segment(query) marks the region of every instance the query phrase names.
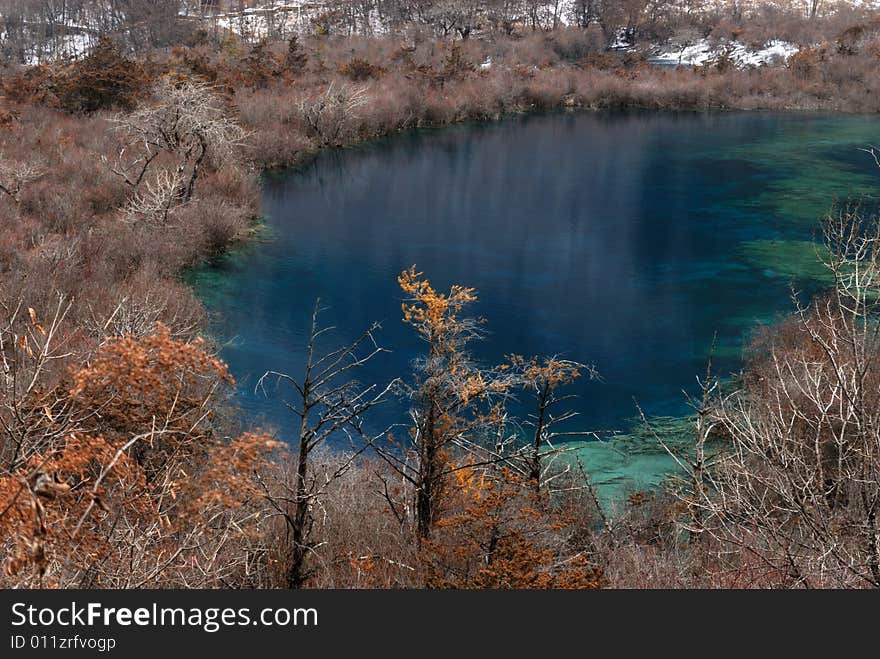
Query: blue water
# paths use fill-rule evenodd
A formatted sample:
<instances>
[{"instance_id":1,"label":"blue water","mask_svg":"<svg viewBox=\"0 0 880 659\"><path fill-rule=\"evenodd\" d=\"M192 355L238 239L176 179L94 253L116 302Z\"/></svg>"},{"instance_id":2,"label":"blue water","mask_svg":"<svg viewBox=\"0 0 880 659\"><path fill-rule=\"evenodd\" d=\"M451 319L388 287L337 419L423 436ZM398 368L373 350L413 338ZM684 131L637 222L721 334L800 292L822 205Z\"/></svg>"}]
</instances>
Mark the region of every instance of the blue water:
<instances>
[{"instance_id":1,"label":"blue water","mask_svg":"<svg viewBox=\"0 0 880 659\"><path fill-rule=\"evenodd\" d=\"M302 369L310 312L318 297L327 308L321 319L337 328L326 345L350 339L374 321L381 321L380 343L392 350L360 373L360 380L382 382L405 375L423 346L400 318L401 295L395 276L415 263L439 289L455 283L476 287L480 296L473 313L486 318L487 338L473 347L478 360L491 365L509 354L556 354L596 365L602 382L579 381L573 388L581 428L625 431L636 411L634 400L650 415L679 416L689 411L682 390L694 391L695 376L703 372L714 332L718 335L715 369L722 374L737 370L751 328L789 310L791 280L807 294L823 286L811 269L811 241L821 218L835 200L870 193L878 181L873 161L857 148L879 141L878 123L873 118L733 113L729 114L590 114L537 116L484 125L417 131L350 150L325 152L302 170L265 178L263 202L267 226L263 239L195 274L196 284L213 315L214 333L225 343L221 353L238 380L241 403L248 418L290 432L295 420L282 404L287 390L253 391L257 378L269 368L297 375ZM373 425L405 420L405 403L391 402L373 418Z\"/></svg>"}]
</instances>

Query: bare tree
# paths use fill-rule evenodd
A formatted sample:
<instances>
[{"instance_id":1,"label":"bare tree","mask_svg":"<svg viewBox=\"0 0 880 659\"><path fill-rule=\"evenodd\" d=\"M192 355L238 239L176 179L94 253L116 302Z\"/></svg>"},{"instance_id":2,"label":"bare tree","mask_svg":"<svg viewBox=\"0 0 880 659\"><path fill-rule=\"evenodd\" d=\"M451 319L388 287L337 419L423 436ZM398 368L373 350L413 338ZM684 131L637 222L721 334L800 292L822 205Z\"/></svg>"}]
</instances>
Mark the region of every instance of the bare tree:
<instances>
[{"instance_id":1,"label":"bare tree","mask_svg":"<svg viewBox=\"0 0 880 659\"><path fill-rule=\"evenodd\" d=\"M130 219L142 218L149 222L159 222L164 225L168 223L168 217L171 209L180 204L181 187L183 183L180 170L170 171L163 169L157 171L152 180L146 180L140 190L136 191L126 206L125 210Z\"/></svg>"},{"instance_id":2,"label":"bare tree","mask_svg":"<svg viewBox=\"0 0 880 659\"><path fill-rule=\"evenodd\" d=\"M582 375L594 380L599 377L594 367L557 357L543 359L533 358L525 363L517 363L524 384L534 398L535 410L524 423L532 429L530 444L519 453L524 464L524 477L536 491L541 491L551 478L558 478L560 473L548 473L552 462L547 460L562 452L553 445L557 440L581 436L597 436L592 432L565 428L564 424L578 416L578 412L560 407L573 398L573 394L561 394L559 389L569 384Z\"/></svg>"},{"instance_id":3,"label":"bare tree","mask_svg":"<svg viewBox=\"0 0 880 659\"><path fill-rule=\"evenodd\" d=\"M43 175L44 169L37 164L7 159L0 152L0 191L11 197L14 201L18 202L19 195L24 186Z\"/></svg>"},{"instance_id":4,"label":"bare tree","mask_svg":"<svg viewBox=\"0 0 880 659\"><path fill-rule=\"evenodd\" d=\"M325 91L313 97L305 98L300 102L299 113L307 134L321 146L337 146L343 141L345 132L357 118L356 110L365 103L365 88L355 88L332 81Z\"/></svg>"},{"instance_id":5,"label":"bare tree","mask_svg":"<svg viewBox=\"0 0 880 659\"><path fill-rule=\"evenodd\" d=\"M296 393L295 402L285 403L299 420L298 449L295 459L296 468L292 483L282 482L280 492L273 491L269 484L264 487L266 498L284 520L289 534L286 580L288 588L301 588L308 578L307 556L316 548L312 536L313 512L327 488L346 473L356 459L386 433L371 434L365 429L363 417L372 408L384 401L398 381L393 381L385 386L361 385L351 378L356 370L386 350L379 346L374 336L380 325L374 324L351 343L321 355L316 344L332 327L320 327L318 320L320 309L316 303L312 316L305 367L301 380L275 370L264 373L256 387L264 392L266 380L271 378L290 384ZM329 440L347 437L353 447L343 460L336 463L334 471L317 474L311 456Z\"/></svg>"},{"instance_id":6,"label":"bare tree","mask_svg":"<svg viewBox=\"0 0 880 659\"><path fill-rule=\"evenodd\" d=\"M717 398L703 422L712 424L725 443L714 464L699 471L706 485L691 492L688 504L701 508L701 527L725 547L733 547L759 559L767 568L768 577L781 584L807 587L880 586L880 529L877 518L880 507L880 342L880 221L868 220L850 208L831 216L825 224L825 263L834 279L834 289L808 306L799 305L795 319L770 339L764 353L754 356L743 385Z\"/></svg>"},{"instance_id":7,"label":"bare tree","mask_svg":"<svg viewBox=\"0 0 880 659\"><path fill-rule=\"evenodd\" d=\"M225 112L222 101L208 83L195 78L186 79L182 84L164 77L154 88L154 102L126 115L117 115L114 120L118 128L127 136L128 140L111 169L135 189L141 184L154 161L163 153L175 161L173 173L169 173L170 180L178 181L173 197L182 202L190 200L203 165L210 158L218 162L233 156L235 149L246 135L238 123Z\"/></svg>"},{"instance_id":8,"label":"bare tree","mask_svg":"<svg viewBox=\"0 0 880 659\"><path fill-rule=\"evenodd\" d=\"M423 11L423 15L427 22L434 27L435 31L442 36L446 36L458 34L462 40L468 39L474 30L479 28L481 19L484 13L484 5L476 0L442 0L438 2L427 3Z\"/></svg>"},{"instance_id":9,"label":"bare tree","mask_svg":"<svg viewBox=\"0 0 880 659\"><path fill-rule=\"evenodd\" d=\"M0 306L3 313L3 323L0 327L0 415L0 470L13 471L36 453L54 445L58 438L76 429L83 419L74 420L70 415L70 403L55 396L47 384L57 364L63 362L71 353L66 351L61 327L72 306L70 301L59 295L55 308L49 312L48 321L41 320L37 311L19 301L12 307Z\"/></svg>"},{"instance_id":10,"label":"bare tree","mask_svg":"<svg viewBox=\"0 0 880 659\"><path fill-rule=\"evenodd\" d=\"M678 447L672 446L658 434L643 411L639 407L639 415L643 425L651 437L661 446L677 465L678 471L671 474L667 485L669 490L686 505L690 520L682 525L691 534L691 538L702 538L705 530L703 525L704 513L703 503L708 495L706 479L707 471L715 465L714 455L710 454L709 443L718 424L718 420L715 414L715 397L719 392L720 382L712 373L712 362L715 352L717 336L713 336L705 373L702 379L696 377L701 396L696 398L685 392L688 403L695 413L693 428L693 442L683 451Z\"/></svg>"}]
</instances>

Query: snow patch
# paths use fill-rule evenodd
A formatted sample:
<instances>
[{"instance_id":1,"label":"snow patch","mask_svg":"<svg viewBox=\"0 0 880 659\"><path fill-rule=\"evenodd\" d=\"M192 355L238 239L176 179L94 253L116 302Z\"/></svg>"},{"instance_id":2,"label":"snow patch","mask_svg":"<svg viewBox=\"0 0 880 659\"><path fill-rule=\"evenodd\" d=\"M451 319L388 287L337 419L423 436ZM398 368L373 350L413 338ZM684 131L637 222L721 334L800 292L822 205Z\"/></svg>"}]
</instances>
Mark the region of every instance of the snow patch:
<instances>
[{"instance_id":1,"label":"snow patch","mask_svg":"<svg viewBox=\"0 0 880 659\"><path fill-rule=\"evenodd\" d=\"M630 33L626 28L621 28L616 32L614 42L608 47L612 50L628 50L633 48L633 45Z\"/></svg>"},{"instance_id":2,"label":"snow patch","mask_svg":"<svg viewBox=\"0 0 880 659\"><path fill-rule=\"evenodd\" d=\"M671 66L702 66L717 62L725 56L736 66L740 68L757 67L784 63L799 50L797 46L787 42L776 40L768 42L761 48L756 50L736 41L713 43L704 38L696 43L675 48L662 50L648 59L653 63Z\"/></svg>"},{"instance_id":3,"label":"snow patch","mask_svg":"<svg viewBox=\"0 0 880 659\"><path fill-rule=\"evenodd\" d=\"M255 41L270 37L295 33L305 33L315 28L311 21L328 12L329 5L311 0L279 1L258 7L246 8L240 12L236 11L217 14L208 14L201 19L206 22L211 22L218 27L233 33L247 40ZM380 13L374 10L368 10L358 17L355 33L362 34L380 34L388 31L382 21Z\"/></svg>"},{"instance_id":4,"label":"snow patch","mask_svg":"<svg viewBox=\"0 0 880 659\"><path fill-rule=\"evenodd\" d=\"M86 56L94 44L95 38L90 34L80 33L60 36L47 43L41 49L31 48L25 54L25 64L31 66L43 64L58 60L73 60Z\"/></svg>"}]
</instances>

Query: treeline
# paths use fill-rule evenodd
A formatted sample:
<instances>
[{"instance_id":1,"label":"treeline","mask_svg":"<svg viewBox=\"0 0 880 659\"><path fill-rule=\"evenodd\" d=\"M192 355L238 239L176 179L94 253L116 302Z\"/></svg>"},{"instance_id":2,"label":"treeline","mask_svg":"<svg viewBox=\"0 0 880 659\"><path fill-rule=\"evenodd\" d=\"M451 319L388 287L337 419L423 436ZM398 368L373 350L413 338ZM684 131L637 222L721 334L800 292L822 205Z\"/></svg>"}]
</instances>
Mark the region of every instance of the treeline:
<instances>
[{"instance_id":1,"label":"treeline","mask_svg":"<svg viewBox=\"0 0 880 659\"><path fill-rule=\"evenodd\" d=\"M297 34L302 37L375 36L406 36L429 39L509 37L556 30L568 26L588 30L594 47L648 46L671 42L687 45L702 38L737 40L755 47L774 39L782 39L804 47L833 41L849 26L868 23L873 12L857 2L788 1L716 2L689 0L399 0L321 0L283 3L272 0L156 0L148 3L135 0L0 0L0 60L9 63L44 63L52 60L82 57L103 36L110 36L130 53L145 53L152 49L176 46L218 45L233 37L251 45L263 40L285 41Z\"/></svg>"},{"instance_id":2,"label":"treeline","mask_svg":"<svg viewBox=\"0 0 880 659\"><path fill-rule=\"evenodd\" d=\"M205 314L179 273L249 236L260 208L256 174L267 167L298 164L322 148L343 146L408 128L542 109L611 108L791 108L877 111L877 56L872 29L859 25L859 38L803 51L790 65L738 71L722 62L696 69L657 69L642 54L610 52L585 29L571 28L477 39L307 36L249 44L235 38L135 55L108 37L79 60L4 71L0 112L0 310L0 530L7 586L184 587L297 587L878 586L878 502L876 346L876 223L850 213L836 214L825 235L835 289L753 345L741 383L724 390L708 373L690 451L680 457L685 478L663 493L633 493L627 507L613 515L598 505L585 471L550 448L561 429L545 414L569 381L591 370L550 357L518 358L486 370L470 361L468 347L481 327L466 311L476 292L457 286L442 294L415 270L401 273L405 319L426 341L425 359L397 381L359 389L340 364L381 356L381 335L368 330L350 346L314 346L312 373L267 375L287 385L303 419L301 436L277 439L242 427L235 413L230 375L200 337ZM413 412L406 431L369 437L363 422L372 406L391 395L406 397ZM532 394L538 422L508 417L505 400ZM351 438L351 451L330 448L339 431Z\"/></svg>"}]
</instances>

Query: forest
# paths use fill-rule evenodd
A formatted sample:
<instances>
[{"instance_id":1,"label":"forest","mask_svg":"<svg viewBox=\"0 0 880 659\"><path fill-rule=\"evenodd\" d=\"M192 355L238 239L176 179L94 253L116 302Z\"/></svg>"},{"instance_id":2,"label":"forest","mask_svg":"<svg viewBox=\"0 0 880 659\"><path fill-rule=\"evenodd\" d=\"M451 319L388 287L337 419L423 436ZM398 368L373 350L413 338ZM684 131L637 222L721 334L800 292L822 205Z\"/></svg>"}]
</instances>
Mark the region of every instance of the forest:
<instances>
[{"instance_id":1,"label":"forest","mask_svg":"<svg viewBox=\"0 0 880 659\"><path fill-rule=\"evenodd\" d=\"M182 273L253 238L260 224L260 176L270 170L301 166L324 149L343 148L410 129L547 111L644 110L814 110L875 114L880 108L880 17L872 8L841 3L736 4L641 0L501 1L343 0L312 4L73 0L61 2L0 2L0 540L1 587L26 588L880 588L880 283L880 221L856 204L828 208L816 251L830 284L812 300L793 299L780 322L753 335L735 380L718 379L709 354L685 444L667 447L680 469L661 490L633 491L622 510L608 511L590 482L590 465L565 459L573 408L566 389L577 379L599 377L593 366L554 355L515 355L489 366L473 357L487 321L472 311L480 293L465 281L442 286L415 265L399 273L400 318L423 344L423 355L391 383L361 382L358 369L387 349L373 326L347 344L325 346L321 306L311 315L307 367L300 373L266 373L263 384L288 388L299 432L290 438L244 422L236 407L235 381L208 330L207 313ZM732 59L731 43L760 48L776 39L797 49L787 60L745 66ZM406 430L374 432L367 421L375 408L392 397L407 401ZM651 63L658 47L716 46L712 59L690 67ZM515 419L512 399L531 411ZM645 433L663 443L646 418Z\"/></svg>"}]
</instances>

